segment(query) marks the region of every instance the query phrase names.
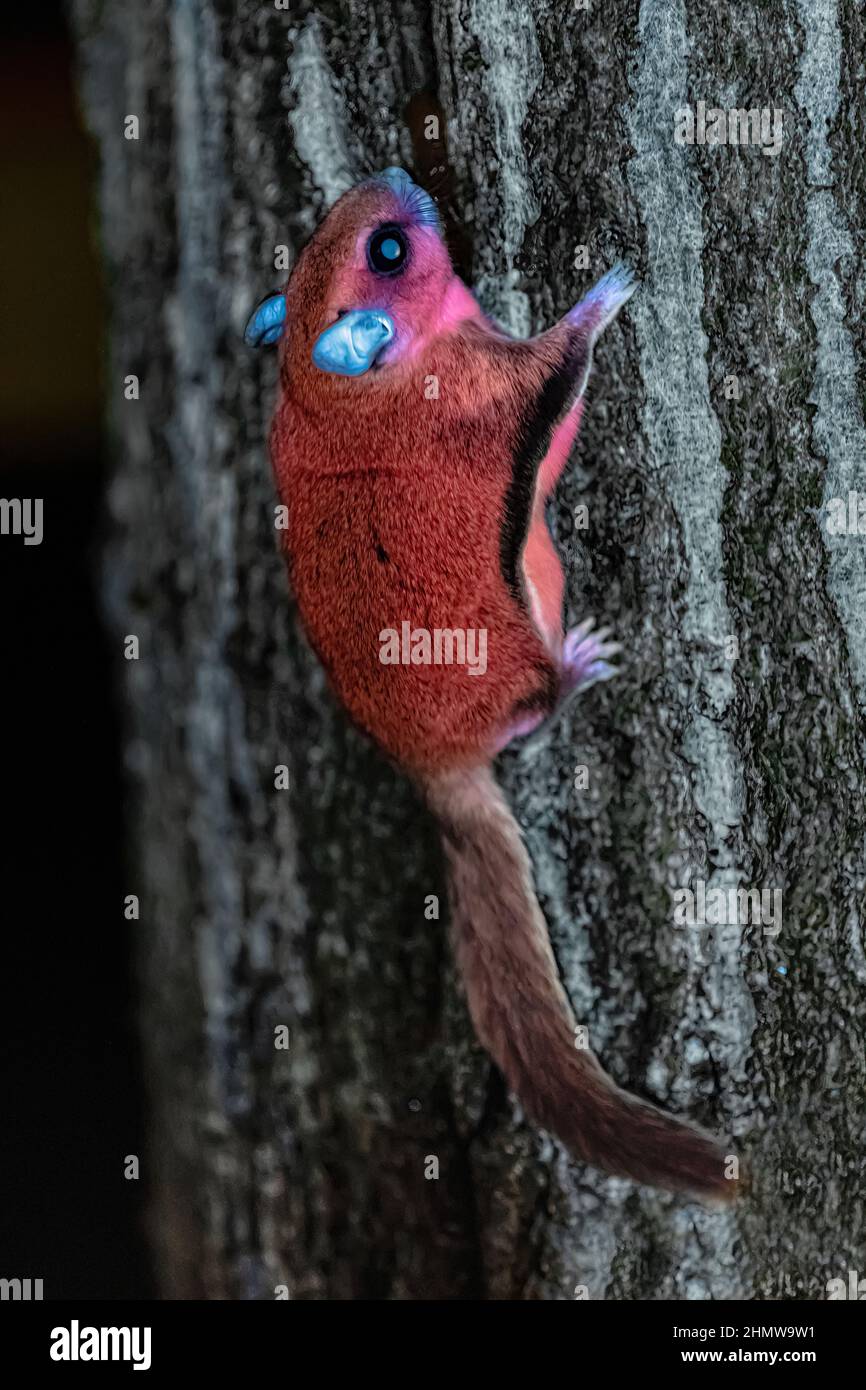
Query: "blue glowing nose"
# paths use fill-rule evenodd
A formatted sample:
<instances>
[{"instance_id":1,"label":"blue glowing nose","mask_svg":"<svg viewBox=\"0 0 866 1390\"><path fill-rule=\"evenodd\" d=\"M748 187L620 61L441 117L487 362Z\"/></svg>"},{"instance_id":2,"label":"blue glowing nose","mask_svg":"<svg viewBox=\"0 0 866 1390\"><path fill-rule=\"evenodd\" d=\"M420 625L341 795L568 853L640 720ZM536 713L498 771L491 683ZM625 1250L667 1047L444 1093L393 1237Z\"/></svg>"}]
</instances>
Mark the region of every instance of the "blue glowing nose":
<instances>
[{"instance_id":1,"label":"blue glowing nose","mask_svg":"<svg viewBox=\"0 0 866 1390\"><path fill-rule=\"evenodd\" d=\"M347 312L319 336L313 349L312 361L320 370L346 376L360 376L370 368L378 354L395 336L394 322L388 314L381 310L359 309Z\"/></svg>"}]
</instances>

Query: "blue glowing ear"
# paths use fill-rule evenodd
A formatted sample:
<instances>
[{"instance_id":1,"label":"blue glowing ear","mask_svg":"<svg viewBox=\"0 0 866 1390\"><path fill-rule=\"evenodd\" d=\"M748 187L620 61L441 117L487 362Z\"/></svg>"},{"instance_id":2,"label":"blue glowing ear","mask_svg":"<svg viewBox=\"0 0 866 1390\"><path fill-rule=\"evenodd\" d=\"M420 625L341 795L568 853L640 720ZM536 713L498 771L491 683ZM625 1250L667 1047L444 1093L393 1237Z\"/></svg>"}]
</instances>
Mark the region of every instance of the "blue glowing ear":
<instances>
[{"instance_id":1,"label":"blue glowing ear","mask_svg":"<svg viewBox=\"0 0 866 1390\"><path fill-rule=\"evenodd\" d=\"M360 376L371 367L377 355L395 336L395 326L392 318L385 311L369 309L356 309L345 313L319 336L313 349L312 361L320 370L346 376Z\"/></svg>"},{"instance_id":2,"label":"blue glowing ear","mask_svg":"<svg viewBox=\"0 0 866 1390\"><path fill-rule=\"evenodd\" d=\"M254 311L247 323L244 334L245 341L248 346L256 348L265 345L275 344L283 335L286 319L286 301L283 293L272 293L264 298Z\"/></svg>"}]
</instances>

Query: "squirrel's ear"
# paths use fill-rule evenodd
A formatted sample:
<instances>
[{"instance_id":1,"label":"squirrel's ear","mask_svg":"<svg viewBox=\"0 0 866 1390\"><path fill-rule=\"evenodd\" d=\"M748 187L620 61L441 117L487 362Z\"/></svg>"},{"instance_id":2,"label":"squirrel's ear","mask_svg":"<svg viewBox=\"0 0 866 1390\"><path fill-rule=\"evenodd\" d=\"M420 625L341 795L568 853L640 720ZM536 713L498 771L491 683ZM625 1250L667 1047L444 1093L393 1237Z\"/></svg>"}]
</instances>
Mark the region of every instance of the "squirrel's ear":
<instances>
[{"instance_id":1,"label":"squirrel's ear","mask_svg":"<svg viewBox=\"0 0 866 1390\"><path fill-rule=\"evenodd\" d=\"M282 336L285 329L286 315L286 304L284 292L272 292L263 299L255 309L248 320L244 333L244 339L248 346L256 348L265 345L276 344Z\"/></svg>"}]
</instances>

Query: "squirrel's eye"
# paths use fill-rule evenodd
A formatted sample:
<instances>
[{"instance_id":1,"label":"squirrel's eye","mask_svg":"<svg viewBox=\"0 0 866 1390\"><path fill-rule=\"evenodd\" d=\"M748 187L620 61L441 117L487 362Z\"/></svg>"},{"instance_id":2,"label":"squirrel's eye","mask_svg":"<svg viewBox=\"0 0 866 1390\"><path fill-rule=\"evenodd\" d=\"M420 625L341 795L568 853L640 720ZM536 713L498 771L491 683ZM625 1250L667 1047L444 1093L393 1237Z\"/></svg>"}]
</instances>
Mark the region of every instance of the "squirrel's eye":
<instances>
[{"instance_id":1,"label":"squirrel's eye","mask_svg":"<svg viewBox=\"0 0 866 1390\"><path fill-rule=\"evenodd\" d=\"M373 270L380 274L390 275L400 271L406 262L408 251L407 241L400 228L392 226L379 228L371 237L368 244L368 259Z\"/></svg>"}]
</instances>

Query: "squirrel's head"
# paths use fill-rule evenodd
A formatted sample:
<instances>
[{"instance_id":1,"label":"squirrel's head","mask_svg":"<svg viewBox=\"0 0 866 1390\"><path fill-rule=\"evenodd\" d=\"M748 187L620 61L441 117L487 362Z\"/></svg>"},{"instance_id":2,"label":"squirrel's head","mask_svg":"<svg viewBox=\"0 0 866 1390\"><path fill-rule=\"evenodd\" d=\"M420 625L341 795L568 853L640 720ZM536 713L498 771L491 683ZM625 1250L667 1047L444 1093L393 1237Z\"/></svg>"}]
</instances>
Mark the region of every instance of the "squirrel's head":
<instances>
[{"instance_id":1,"label":"squirrel's head","mask_svg":"<svg viewBox=\"0 0 866 1390\"><path fill-rule=\"evenodd\" d=\"M267 296L247 323L246 340L253 345L281 341L282 359L294 385L345 391L350 382L382 385L401 376L401 369L418 361L428 344L456 323L478 312L474 299L454 273L433 199L400 168L389 168L341 196L300 255L284 293Z\"/></svg>"}]
</instances>

